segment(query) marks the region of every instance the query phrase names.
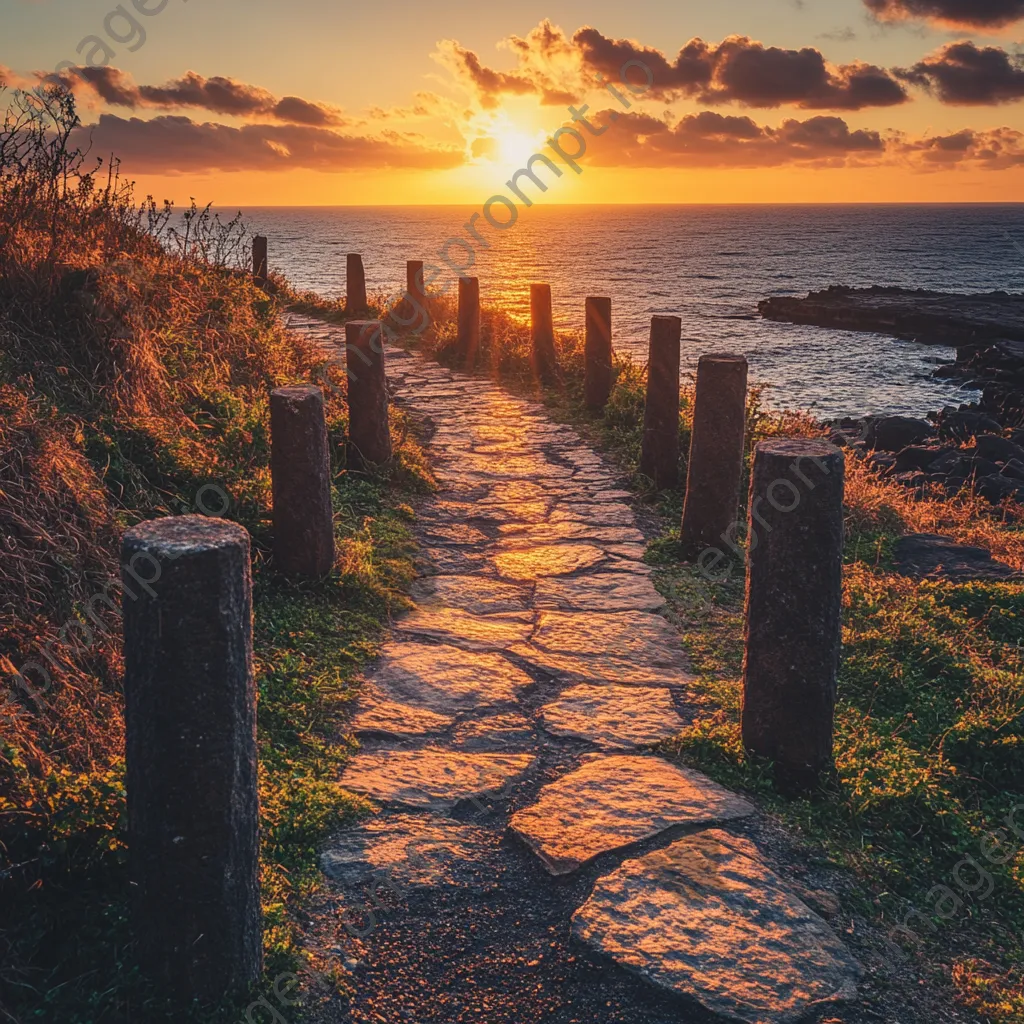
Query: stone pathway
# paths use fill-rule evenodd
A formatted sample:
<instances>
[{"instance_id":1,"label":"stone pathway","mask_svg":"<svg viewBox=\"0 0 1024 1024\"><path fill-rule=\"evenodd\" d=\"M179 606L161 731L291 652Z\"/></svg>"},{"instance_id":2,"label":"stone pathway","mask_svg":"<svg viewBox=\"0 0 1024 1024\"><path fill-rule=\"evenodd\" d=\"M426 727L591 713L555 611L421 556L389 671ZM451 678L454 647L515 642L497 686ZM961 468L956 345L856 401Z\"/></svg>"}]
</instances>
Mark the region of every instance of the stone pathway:
<instances>
[{"instance_id":1,"label":"stone pathway","mask_svg":"<svg viewBox=\"0 0 1024 1024\"><path fill-rule=\"evenodd\" d=\"M429 1021L524 1024L535 1021L651 1023L708 1020L786 1022L853 994L858 967L824 921L784 888L752 842L715 826L753 821L754 806L700 775L642 750L684 727L689 670L677 632L657 611L663 603L642 560L645 542L613 471L570 428L549 422L539 405L403 352L387 350L391 394L430 431L429 451L442 489L417 508L421 550L414 610L398 619L359 699L351 727L363 743L341 778L342 786L380 802L381 813L334 839L323 853L322 867L334 884L318 914L317 936L354 976L352 997L321 1017L332 1021ZM336 353L342 331L295 315L289 324Z\"/></svg>"}]
</instances>

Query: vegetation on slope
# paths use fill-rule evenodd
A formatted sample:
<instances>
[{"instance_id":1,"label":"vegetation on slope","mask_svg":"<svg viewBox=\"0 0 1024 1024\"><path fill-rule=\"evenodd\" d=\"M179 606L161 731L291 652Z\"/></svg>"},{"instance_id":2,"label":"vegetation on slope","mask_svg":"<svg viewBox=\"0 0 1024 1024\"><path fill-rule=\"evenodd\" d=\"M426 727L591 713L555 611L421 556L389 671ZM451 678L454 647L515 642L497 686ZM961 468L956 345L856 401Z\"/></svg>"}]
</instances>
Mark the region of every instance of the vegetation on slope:
<instances>
[{"instance_id":1,"label":"vegetation on slope","mask_svg":"<svg viewBox=\"0 0 1024 1024\"><path fill-rule=\"evenodd\" d=\"M315 846L325 831L364 809L335 783L350 746L341 725L357 667L370 655L412 572L407 494L432 483L408 430L388 473L370 479L346 472L343 442L347 429L344 375L280 325L278 304L237 267L246 237L237 222L224 225L195 207L181 218L149 201L138 207L113 167L98 176L66 142L76 119L70 96L48 91L16 95L0 137L0 522L4 546L0 576L0 1016L15 1021L95 1022L163 1019L164 1012L134 972L127 925L118 549L123 529L143 519L182 512L226 515L246 527L253 537L256 665L259 691L260 788L263 824L262 877L269 972L299 959L298 907L317 884ZM327 378L338 548L336 569L326 580L298 585L275 574L270 546L269 391L276 386Z\"/></svg>"}]
</instances>

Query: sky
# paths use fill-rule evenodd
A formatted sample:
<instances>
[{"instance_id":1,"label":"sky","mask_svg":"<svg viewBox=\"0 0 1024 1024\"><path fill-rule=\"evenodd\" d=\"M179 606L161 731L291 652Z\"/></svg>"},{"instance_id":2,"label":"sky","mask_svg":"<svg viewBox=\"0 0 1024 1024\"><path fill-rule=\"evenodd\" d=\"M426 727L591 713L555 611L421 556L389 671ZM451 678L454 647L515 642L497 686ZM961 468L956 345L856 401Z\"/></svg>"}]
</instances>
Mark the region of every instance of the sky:
<instances>
[{"instance_id":1,"label":"sky","mask_svg":"<svg viewBox=\"0 0 1024 1024\"><path fill-rule=\"evenodd\" d=\"M142 196L228 205L483 204L497 194L519 203L996 202L1024 201L1024 0L677 0L673 3L552 0L486 5L460 0L347 4L317 0L0 0L0 75L10 88L31 88L56 70L75 94L83 124L75 141L95 155L115 153ZM535 152L530 175L509 181Z\"/></svg>"}]
</instances>

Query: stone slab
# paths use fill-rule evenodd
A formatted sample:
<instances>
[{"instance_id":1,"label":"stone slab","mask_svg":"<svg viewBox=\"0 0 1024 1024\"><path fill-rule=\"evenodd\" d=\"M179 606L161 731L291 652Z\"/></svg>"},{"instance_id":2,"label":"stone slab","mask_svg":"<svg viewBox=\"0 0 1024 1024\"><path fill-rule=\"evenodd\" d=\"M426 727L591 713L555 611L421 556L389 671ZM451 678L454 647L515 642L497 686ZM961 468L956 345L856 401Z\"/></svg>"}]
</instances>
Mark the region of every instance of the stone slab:
<instances>
[{"instance_id":1,"label":"stone slab","mask_svg":"<svg viewBox=\"0 0 1024 1024\"><path fill-rule=\"evenodd\" d=\"M476 547L487 543L488 539L487 535L474 527L459 523L432 523L425 526L424 534L429 543L462 547Z\"/></svg>"},{"instance_id":2,"label":"stone slab","mask_svg":"<svg viewBox=\"0 0 1024 1024\"><path fill-rule=\"evenodd\" d=\"M665 605L665 600L648 578L634 574L611 572L595 572L583 576L564 578L547 578L539 580L536 585L535 602L538 608L549 609L606 612L637 610L642 611L655 611Z\"/></svg>"},{"instance_id":3,"label":"stone slab","mask_svg":"<svg viewBox=\"0 0 1024 1024\"><path fill-rule=\"evenodd\" d=\"M486 830L431 815L415 814L382 814L348 829L331 839L321 854L321 869L335 882L346 887L381 886L432 886L465 882L476 874L480 864L495 845L494 836Z\"/></svg>"},{"instance_id":4,"label":"stone slab","mask_svg":"<svg viewBox=\"0 0 1024 1024\"><path fill-rule=\"evenodd\" d=\"M367 686L360 695L358 709L350 725L350 731L354 734L373 734L400 737L420 736L443 731L454 725L454 717L390 700L374 686Z\"/></svg>"},{"instance_id":5,"label":"stone slab","mask_svg":"<svg viewBox=\"0 0 1024 1024\"><path fill-rule=\"evenodd\" d=\"M508 649L511 653L550 673L583 682L616 683L627 685L677 685L693 678L678 635L670 624L660 616L638 611L627 611L609 614L583 612L541 611L531 642L514 644Z\"/></svg>"},{"instance_id":6,"label":"stone slab","mask_svg":"<svg viewBox=\"0 0 1024 1024\"><path fill-rule=\"evenodd\" d=\"M411 588L410 595L414 601L421 605L438 604L461 609L476 614L487 614L524 611L531 606L530 588L486 577L453 575L427 577L416 580Z\"/></svg>"},{"instance_id":7,"label":"stone slab","mask_svg":"<svg viewBox=\"0 0 1024 1024\"><path fill-rule=\"evenodd\" d=\"M453 745L459 749L488 751L507 751L517 753L527 751L536 745L537 738L535 726L529 719L515 712L508 712L487 717L462 721L456 726L452 739Z\"/></svg>"},{"instance_id":8,"label":"stone slab","mask_svg":"<svg viewBox=\"0 0 1024 1024\"><path fill-rule=\"evenodd\" d=\"M899 571L914 578L940 579L958 583L977 581L1017 581L1024 579L1024 575L1009 565L994 559L990 551L984 548L958 544L952 538L930 534L915 534L900 538L894 546L894 560Z\"/></svg>"},{"instance_id":9,"label":"stone slab","mask_svg":"<svg viewBox=\"0 0 1024 1024\"><path fill-rule=\"evenodd\" d=\"M384 647L373 674L373 682L388 699L445 715L453 715L482 708L514 703L524 688L534 684L530 676L497 654L465 651L454 646L399 641L390 643Z\"/></svg>"},{"instance_id":10,"label":"stone slab","mask_svg":"<svg viewBox=\"0 0 1024 1024\"><path fill-rule=\"evenodd\" d=\"M550 517L552 522L567 521L576 521L595 525L613 527L635 527L634 512L626 505L619 502L606 502L604 503L582 504L573 503L554 510Z\"/></svg>"},{"instance_id":11,"label":"stone slab","mask_svg":"<svg viewBox=\"0 0 1024 1024\"><path fill-rule=\"evenodd\" d=\"M573 917L573 937L654 985L689 1000L721 1020L746 1024L794 1024L825 1008L854 997L860 968L826 922L787 890L750 842L714 828L679 840L665 849L622 864L620 868L596 882L592 895Z\"/></svg>"},{"instance_id":12,"label":"stone slab","mask_svg":"<svg viewBox=\"0 0 1024 1024\"><path fill-rule=\"evenodd\" d=\"M500 650L528 639L534 630L534 613L514 613L487 615L479 615L457 608L430 605L418 608L396 622L396 628L404 633L412 633L445 641L476 651Z\"/></svg>"},{"instance_id":13,"label":"stone slab","mask_svg":"<svg viewBox=\"0 0 1024 1024\"><path fill-rule=\"evenodd\" d=\"M384 750L359 753L349 764L341 776L340 784L345 788L383 802L439 811L449 810L462 801L473 798L492 798L501 793L507 783L525 772L535 759L527 754L468 753L429 747L420 750Z\"/></svg>"},{"instance_id":14,"label":"stone slab","mask_svg":"<svg viewBox=\"0 0 1024 1024\"><path fill-rule=\"evenodd\" d=\"M547 577L568 575L594 566L605 560L606 556L602 550L592 545L578 544L555 544L505 551L495 556L494 561L500 575L508 579L525 580L534 580Z\"/></svg>"},{"instance_id":15,"label":"stone slab","mask_svg":"<svg viewBox=\"0 0 1024 1024\"><path fill-rule=\"evenodd\" d=\"M542 707L541 723L545 730L554 735L587 740L605 749L628 750L669 739L685 727L685 723L676 710L670 693L667 689L613 685L597 686L584 684L567 689L555 701Z\"/></svg>"},{"instance_id":16,"label":"stone slab","mask_svg":"<svg viewBox=\"0 0 1024 1024\"><path fill-rule=\"evenodd\" d=\"M705 826L753 814L753 805L697 772L672 765L657 757L617 755L592 759L573 772L542 788L535 803L513 814L510 829L536 853L553 876L571 873L600 854L623 849L655 836L674 826Z\"/></svg>"}]
</instances>

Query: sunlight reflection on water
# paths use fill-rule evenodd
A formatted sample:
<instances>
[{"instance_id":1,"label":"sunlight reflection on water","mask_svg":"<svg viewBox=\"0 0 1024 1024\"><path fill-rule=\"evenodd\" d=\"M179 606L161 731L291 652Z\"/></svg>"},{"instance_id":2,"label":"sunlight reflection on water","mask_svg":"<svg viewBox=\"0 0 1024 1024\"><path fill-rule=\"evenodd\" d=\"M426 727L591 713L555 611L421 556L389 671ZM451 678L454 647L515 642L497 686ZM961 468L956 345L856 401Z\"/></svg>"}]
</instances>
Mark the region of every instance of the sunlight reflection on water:
<instances>
[{"instance_id":1,"label":"sunlight reflection on water","mask_svg":"<svg viewBox=\"0 0 1024 1024\"><path fill-rule=\"evenodd\" d=\"M558 326L581 328L585 295L612 296L615 348L644 357L649 320L652 314L674 314L683 317L683 370L691 372L701 351L740 351L751 360L752 379L770 384L769 400L778 407L812 409L820 415L895 413L919 414L977 396L929 376L937 364L951 360L953 351L878 336L761 321L756 302L772 294L800 294L832 284L887 284L953 291L1024 290L1024 260L1013 244L1024 239L1024 205L1011 206L685 207L537 207L522 211L517 224L503 234L477 223L490 248L479 248L472 272L480 277L483 303L500 304L522 318L528 315L530 281L550 281ZM406 258L435 262L446 239L459 233L473 209L452 207L390 208L285 208L244 210L249 226L269 236L271 266L284 272L294 284L335 298L344 292L345 252L362 252L369 289L403 290ZM464 259L461 247L451 247L454 259Z\"/></svg>"}]
</instances>

